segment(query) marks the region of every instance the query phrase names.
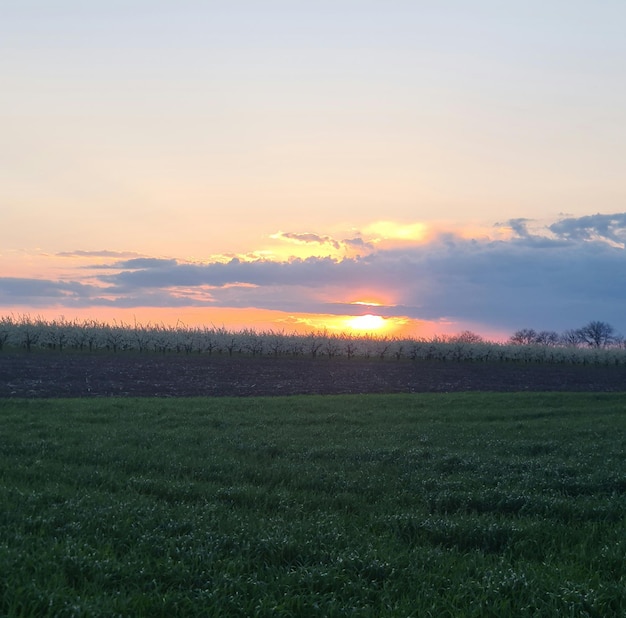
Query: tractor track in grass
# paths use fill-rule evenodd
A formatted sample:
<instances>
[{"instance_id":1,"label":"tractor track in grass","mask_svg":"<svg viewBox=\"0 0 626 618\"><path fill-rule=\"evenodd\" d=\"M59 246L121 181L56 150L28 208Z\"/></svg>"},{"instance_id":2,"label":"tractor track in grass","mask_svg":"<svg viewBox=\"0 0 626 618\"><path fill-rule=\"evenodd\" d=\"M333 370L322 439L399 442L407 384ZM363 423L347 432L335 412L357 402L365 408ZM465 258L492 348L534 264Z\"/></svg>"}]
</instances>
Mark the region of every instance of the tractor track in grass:
<instances>
[{"instance_id":1,"label":"tractor track in grass","mask_svg":"<svg viewBox=\"0 0 626 618\"><path fill-rule=\"evenodd\" d=\"M616 366L490 362L412 361L406 360L345 358L267 357L137 353L35 352L31 353L4 351L0 353L0 397L29 397L150 396L169 397L192 396L257 396L311 394L349 394L475 391L562 391L603 392L626 391L626 367Z\"/></svg>"}]
</instances>

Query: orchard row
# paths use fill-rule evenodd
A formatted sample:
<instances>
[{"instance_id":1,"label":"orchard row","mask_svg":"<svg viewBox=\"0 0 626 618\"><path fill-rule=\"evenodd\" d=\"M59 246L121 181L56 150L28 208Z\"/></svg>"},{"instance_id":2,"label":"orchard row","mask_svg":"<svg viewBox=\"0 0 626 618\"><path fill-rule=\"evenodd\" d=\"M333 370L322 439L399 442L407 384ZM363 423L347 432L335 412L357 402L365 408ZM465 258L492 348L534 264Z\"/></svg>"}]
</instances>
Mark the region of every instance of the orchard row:
<instances>
[{"instance_id":1,"label":"orchard row","mask_svg":"<svg viewBox=\"0 0 626 618\"><path fill-rule=\"evenodd\" d=\"M83 321L47 320L22 315L0 317L0 350L21 348L29 352L37 349L56 350L156 353L207 354L266 356L369 358L401 360L494 361L506 362L626 365L626 350L622 339L616 337L599 345L581 338L559 339L554 337L545 342L533 336L534 330L519 331L506 343L488 342L475 333L467 331L455 336L424 338L405 338L320 331L305 334L252 330L230 331L222 327L190 327L180 323L175 326L110 323L88 320ZM526 336L523 340L517 335L521 332Z\"/></svg>"}]
</instances>

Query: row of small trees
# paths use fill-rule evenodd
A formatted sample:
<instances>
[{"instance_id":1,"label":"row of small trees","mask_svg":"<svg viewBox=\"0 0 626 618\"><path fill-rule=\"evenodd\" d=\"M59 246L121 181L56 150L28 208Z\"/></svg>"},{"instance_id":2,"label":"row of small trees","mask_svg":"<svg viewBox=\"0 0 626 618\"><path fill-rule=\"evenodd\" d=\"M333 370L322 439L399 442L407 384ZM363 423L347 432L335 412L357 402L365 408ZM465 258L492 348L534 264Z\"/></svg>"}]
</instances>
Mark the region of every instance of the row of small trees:
<instances>
[{"instance_id":1,"label":"row of small trees","mask_svg":"<svg viewBox=\"0 0 626 618\"><path fill-rule=\"evenodd\" d=\"M29 351L35 349L88 351L174 353L266 356L367 358L425 360L577 363L626 364L626 350L612 329L600 328L593 322L579 331L587 333L571 340L558 335L548 337L542 332L526 329L516 332L507 343L489 342L469 330L456 335L427 338L407 338L333 333L323 331L301 334L278 331L255 331L250 329L234 332L221 327L189 327L181 323L174 326L98 322L94 320L72 321L61 319L48 321L23 315L0 317L0 350L6 347L19 347Z\"/></svg>"}]
</instances>

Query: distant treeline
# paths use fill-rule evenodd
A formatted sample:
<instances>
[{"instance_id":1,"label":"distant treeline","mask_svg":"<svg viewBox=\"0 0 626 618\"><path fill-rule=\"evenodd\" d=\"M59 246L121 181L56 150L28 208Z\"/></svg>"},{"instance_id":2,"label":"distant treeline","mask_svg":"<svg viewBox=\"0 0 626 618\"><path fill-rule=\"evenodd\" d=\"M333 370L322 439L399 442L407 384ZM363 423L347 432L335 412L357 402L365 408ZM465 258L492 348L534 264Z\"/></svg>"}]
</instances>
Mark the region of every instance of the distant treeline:
<instances>
[{"instance_id":1,"label":"distant treeline","mask_svg":"<svg viewBox=\"0 0 626 618\"><path fill-rule=\"evenodd\" d=\"M367 358L403 360L533 362L626 365L626 348L623 338L615 334L614 329L604 322L592 322L578 330L559 334L549 331L519 330L505 343L487 341L469 330L453 336L438 336L430 338L406 338L321 331L305 334L252 330L230 331L222 327L190 327L180 323L175 326L116 322L49 320L25 315L0 317L0 350L21 348L29 352L42 349L60 352L65 350L151 353L208 354L265 356Z\"/></svg>"},{"instance_id":2,"label":"distant treeline","mask_svg":"<svg viewBox=\"0 0 626 618\"><path fill-rule=\"evenodd\" d=\"M535 344L553 346L586 346L594 348L621 347L626 347L624 337L615 332L614 326L602 321L592 321L580 328L567 330L562 333L547 330L539 331L532 329L523 329L515 332L509 341L514 344L523 345Z\"/></svg>"}]
</instances>

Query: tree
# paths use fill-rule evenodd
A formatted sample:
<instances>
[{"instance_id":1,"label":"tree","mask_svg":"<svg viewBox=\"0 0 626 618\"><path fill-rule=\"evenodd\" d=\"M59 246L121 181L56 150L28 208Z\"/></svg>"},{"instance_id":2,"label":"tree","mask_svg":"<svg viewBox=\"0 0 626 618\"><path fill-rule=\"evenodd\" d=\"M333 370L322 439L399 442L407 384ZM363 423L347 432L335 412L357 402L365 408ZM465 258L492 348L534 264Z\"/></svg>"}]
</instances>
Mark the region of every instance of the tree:
<instances>
[{"instance_id":1,"label":"tree","mask_svg":"<svg viewBox=\"0 0 626 618\"><path fill-rule=\"evenodd\" d=\"M578 346L581 342L581 338L580 329L568 329L561 334L560 339L561 344L568 346Z\"/></svg>"},{"instance_id":2,"label":"tree","mask_svg":"<svg viewBox=\"0 0 626 618\"><path fill-rule=\"evenodd\" d=\"M586 343L591 347L599 348L606 347L615 341L616 341L616 336L615 329L608 323L600 321L592 321L578 330L579 334L582 341Z\"/></svg>"},{"instance_id":3,"label":"tree","mask_svg":"<svg viewBox=\"0 0 626 618\"><path fill-rule=\"evenodd\" d=\"M549 331L545 330L538 333L537 334L534 342L538 344L552 346L556 346L559 342L560 337L558 333L554 331Z\"/></svg>"},{"instance_id":4,"label":"tree","mask_svg":"<svg viewBox=\"0 0 626 618\"><path fill-rule=\"evenodd\" d=\"M537 332L533 329L522 329L515 332L510 338L510 343L518 345L528 345L536 342Z\"/></svg>"},{"instance_id":5,"label":"tree","mask_svg":"<svg viewBox=\"0 0 626 618\"><path fill-rule=\"evenodd\" d=\"M0 319L0 351L3 347L8 340L15 325L11 317L6 316Z\"/></svg>"},{"instance_id":6,"label":"tree","mask_svg":"<svg viewBox=\"0 0 626 618\"><path fill-rule=\"evenodd\" d=\"M40 338L43 321L41 318L37 318L34 322L29 316L24 315L20 319L18 324L21 331L22 345L26 348L27 352L31 351L33 345L36 345Z\"/></svg>"},{"instance_id":7,"label":"tree","mask_svg":"<svg viewBox=\"0 0 626 618\"><path fill-rule=\"evenodd\" d=\"M484 343L484 338L480 335L469 330L466 330L462 332L451 337L450 340L451 343L464 343L471 344Z\"/></svg>"}]
</instances>

